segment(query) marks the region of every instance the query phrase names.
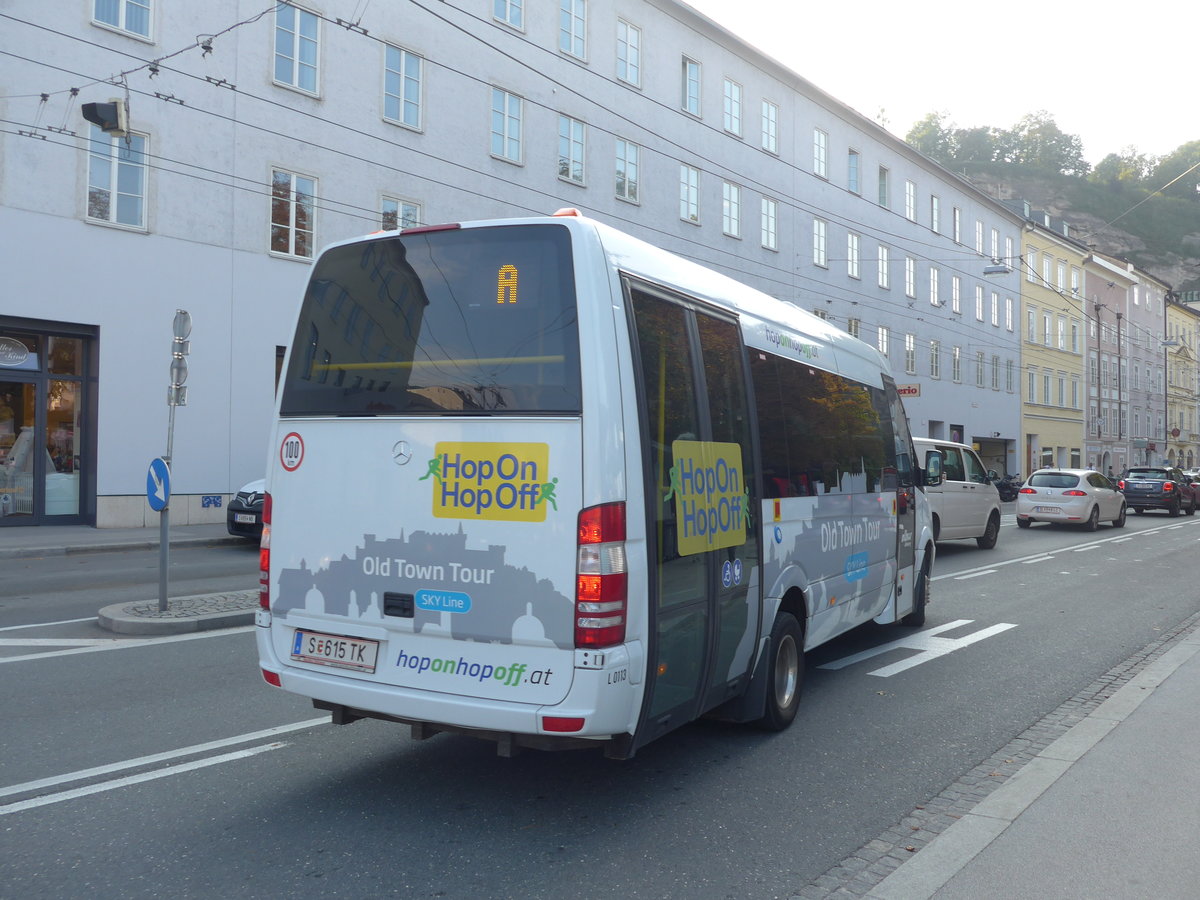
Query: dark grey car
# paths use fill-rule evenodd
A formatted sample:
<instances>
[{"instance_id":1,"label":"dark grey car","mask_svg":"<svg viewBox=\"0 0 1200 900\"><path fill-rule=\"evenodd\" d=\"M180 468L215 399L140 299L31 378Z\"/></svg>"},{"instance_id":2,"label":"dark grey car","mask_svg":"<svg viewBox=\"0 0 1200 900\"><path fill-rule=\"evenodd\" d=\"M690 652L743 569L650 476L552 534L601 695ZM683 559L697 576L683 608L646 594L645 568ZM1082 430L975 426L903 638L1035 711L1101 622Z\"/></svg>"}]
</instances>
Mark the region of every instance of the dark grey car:
<instances>
[{"instance_id":1,"label":"dark grey car","mask_svg":"<svg viewBox=\"0 0 1200 900\"><path fill-rule=\"evenodd\" d=\"M1172 517L1184 512L1188 515L1194 515L1197 503L1196 488L1189 477L1176 467L1160 466L1140 466L1128 468L1118 483L1119 488L1125 496L1128 507L1140 515L1147 509L1165 509Z\"/></svg>"}]
</instances>

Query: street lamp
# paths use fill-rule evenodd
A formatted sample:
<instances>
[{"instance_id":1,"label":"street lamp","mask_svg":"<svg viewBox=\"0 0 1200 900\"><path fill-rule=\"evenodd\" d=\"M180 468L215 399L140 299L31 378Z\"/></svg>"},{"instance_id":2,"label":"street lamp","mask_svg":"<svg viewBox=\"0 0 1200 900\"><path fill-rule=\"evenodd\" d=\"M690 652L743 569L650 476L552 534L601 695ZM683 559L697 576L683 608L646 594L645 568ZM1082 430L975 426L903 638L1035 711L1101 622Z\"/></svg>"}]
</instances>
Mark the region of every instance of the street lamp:
<instances>
[{"instance_id":1,"label":"street lamp","mask_svg":"<svg viewBox=\"0 0 1200 900\"><path fill-rule=\"evenodd\" d=\"M1162 451L1163 464L1167 464L1167 452L1170 434L1169 407L1169 379L1168 375L1169 367L1168 353L1170 347L1178 347L1180 343L1179 339L1169 338L1160 340L1160 345L1163 349L1164 357L1164 368L1163 372L1164 388L1164 439Z\"/></svg>"}]
</instances>

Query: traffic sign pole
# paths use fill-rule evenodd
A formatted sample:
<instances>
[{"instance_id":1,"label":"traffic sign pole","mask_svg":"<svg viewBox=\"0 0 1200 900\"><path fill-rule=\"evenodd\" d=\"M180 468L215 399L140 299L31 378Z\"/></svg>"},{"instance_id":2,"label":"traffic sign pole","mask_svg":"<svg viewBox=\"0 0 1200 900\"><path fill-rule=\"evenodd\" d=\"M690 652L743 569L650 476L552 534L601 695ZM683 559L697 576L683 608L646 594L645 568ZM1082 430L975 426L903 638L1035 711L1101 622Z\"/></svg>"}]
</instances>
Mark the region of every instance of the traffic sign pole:
<instances>
[{"instance_id":1,"label":"traffic sign pole","mask_svg":"<svg viewBox=\"0 0 1200 900\"><path fill-rule=\"evenodd\" d=\"M172 357L170 367L170 382L167 399L169 412L166 453L162 458L166 472L166 490L162 505L157 507L160 515L159 590L158 611L164 612L168 609L169 527L169 467L172 460L175 411L177 406L186 405L187 389L184 385L187 377L187 363L185 358L190 352L189 337L192 325L191 315L185 310L177 309L173 322ZM151 479L154 473L154 462L151 466ZM152 500L151 507L156 508Z\"/></svg>"}]
</instances>

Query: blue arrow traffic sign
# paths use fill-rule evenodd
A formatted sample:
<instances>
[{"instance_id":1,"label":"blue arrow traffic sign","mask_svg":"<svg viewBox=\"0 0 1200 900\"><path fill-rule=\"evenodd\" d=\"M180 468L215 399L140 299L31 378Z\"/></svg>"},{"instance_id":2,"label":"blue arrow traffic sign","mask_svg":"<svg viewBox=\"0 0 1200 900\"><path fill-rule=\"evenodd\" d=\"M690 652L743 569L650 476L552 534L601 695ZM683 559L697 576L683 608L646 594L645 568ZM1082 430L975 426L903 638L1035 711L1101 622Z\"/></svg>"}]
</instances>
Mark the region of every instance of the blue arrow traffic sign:
<instances>
[{"instance_id":1,"label":"blue arrow traffic sign","mask_svg":"<svg viewBox=\"0 0 1200 900\"><path fill-rule=\"evenodd\" d=\"M169 467L165 459L161 457L152 460L147 473L146 486L146 491L149 504L152 510L161 512L168 506L170 495L170 472Z\"/></svg>"}]
</instances>

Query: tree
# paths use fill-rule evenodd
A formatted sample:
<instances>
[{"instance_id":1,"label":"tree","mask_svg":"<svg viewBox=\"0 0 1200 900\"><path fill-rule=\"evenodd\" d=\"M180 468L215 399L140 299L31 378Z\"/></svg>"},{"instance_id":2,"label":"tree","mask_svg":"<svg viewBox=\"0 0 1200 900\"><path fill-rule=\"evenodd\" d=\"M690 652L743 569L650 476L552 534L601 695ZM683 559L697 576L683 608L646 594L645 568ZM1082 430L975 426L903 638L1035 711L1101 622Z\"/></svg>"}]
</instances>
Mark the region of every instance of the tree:
<instances>
[{"instance_id":1,"label":"tree","mask_svg":"<svg viewBox=\"0 0 1200 900\"><path fill-rule=\"evenodd\" d=\"M1090 181L1117 186L1142 185L1148 177L1156 164L1156 160L1138 152L1134 146L1128 146L1119 153L1110 153L1096 165L1089 177Z\"/></svg>"},{"instance_id":2,"label":"tree","mask_svg":"<svg viewBox=\"0 0 1200 900\"><path fill-rule=\"evenodd\" d=\"M1066 135L1057 125L1050 114L1043 110L1023 117L1012 130L1015 141L1012 160L1043 172L1079 176L1087 176L1090 166L1083 157L1081 138L1076 135Z\"/></svg>"},{"instance_id":3,"label":"tree","mask_svg":"<svg viewBox=\"0 0 1200 900\"><path fill-rule=\"evenodd\" d=\"M951 127L945 121L946 113L931 112L912 126L905 138L906 142L925 155L944 165L950 165L956 157L954 135Z\"/></svg>"},{"instance_id":4,"label":"tree","mask_svg":"<svg viewBox=\"0 0 1200 900\"><path fill-rule=\"evenodd\" d=\"M1200 183L1200 141L1193 141L1182 145L1172 152L1161 158L1151 172L1147 186L1152 190L1159 190L1165 196L1196 202L1200 199L1200 192L1196 186Z\"/></svg>"}]
</instances>

